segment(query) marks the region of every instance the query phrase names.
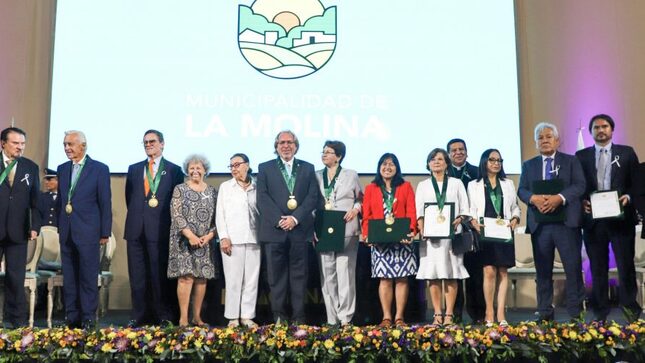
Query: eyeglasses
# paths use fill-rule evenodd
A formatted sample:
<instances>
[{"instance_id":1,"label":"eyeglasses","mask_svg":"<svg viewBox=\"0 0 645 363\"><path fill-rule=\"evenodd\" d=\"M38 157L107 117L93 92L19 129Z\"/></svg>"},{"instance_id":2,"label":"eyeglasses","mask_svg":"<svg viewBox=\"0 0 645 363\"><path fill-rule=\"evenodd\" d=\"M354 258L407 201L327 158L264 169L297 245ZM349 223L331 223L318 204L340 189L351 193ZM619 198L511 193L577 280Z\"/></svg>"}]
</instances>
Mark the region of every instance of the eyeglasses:
<instances>
[{"instance_id":1,"label":"eyeglasses","mask_svg":"<svg viewBox=\"0 0 645 363\"><path fill-rule=\"evenodd\" d=\"M157 143L159 141L155 140L145 140L141 143L145 146L146 145L153 145Z\"/></svg>"},{"instance_id":2,"label":"eyeglasses","mask_svg":"<svg viewBox=\"0 0 645 363\"><path fill-rule=\"evenodd\" d=\"M296 142L288 140L290 141L280 141L279 140L278 145L291 145L296 144L294 143Z\"/></svg>"},{"instance_id":3,"label":"eyeglasses","mask_svg":"<svg viewBox=\"0 0 645 363\"><path fill-rule=\"evenodd\" d=\"M236 169L242 165L248 163L246 162L239 162L232 164L228 165L228 168L229 170Z\"/></svg>"},{"instance_id":4,"label":"eyeglasses","mask_svg":"<svg viewBox=\"0 0 645 363\"><path fill-rule=\"evenodd\" d=\"M503 163L503 159L499 158L501 159L492 158L488 158L488 162L492 163L490 164L494 164L496 163L501 164Z\"/></svg>"},{"instance_id":5,"label":"eyeglasses","mask_svg":"<svg viewBox=\"0 0 645 363\"><path fill-rule=\"evenodd\" d=\"M327 151L328 152L323 152L320 154L324 156L327 155L335 155L335 152L331 152Z\"/></svg>"}]
</instances>

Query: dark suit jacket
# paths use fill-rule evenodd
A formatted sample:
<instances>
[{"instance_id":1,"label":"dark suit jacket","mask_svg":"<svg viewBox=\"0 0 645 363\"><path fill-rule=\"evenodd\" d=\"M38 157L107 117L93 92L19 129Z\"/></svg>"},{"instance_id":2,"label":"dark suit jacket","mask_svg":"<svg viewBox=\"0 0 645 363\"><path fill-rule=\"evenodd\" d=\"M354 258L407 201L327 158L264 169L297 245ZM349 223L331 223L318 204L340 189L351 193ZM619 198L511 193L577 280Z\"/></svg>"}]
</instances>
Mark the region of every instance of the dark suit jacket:
<instances>
[{"instance_id":1,"label":"dark suit jacket","mask_svg":"<svg viewBox=\"0 0 645 363\"><path fill-rule=\"evenodd\" d=\"M112 223L110 175L108 166L92 159L88 155L83 169L78 180L75 191L71 199L73 210L72 215L67 215L64 207L67 202L71 182L72 162L69 161L58 166L57 173L59 181L58 191L59 223L58 229L61 243L66 241L71 233L72 240L77 244L98 243L100 238L107 238L111 236Z\"/></svg>"},{"instance_id":2,"label":"dark suit jacket","mask_svg":"<svg viewBox=\"0 0 645 363\"><path fill-rule=\"evenodd\" d=\"M323 205L313 165L307 162L295 158L293 166L297 165L297 174L294 193L299 206L294 210L289 210L286 205L290 195L286 183L275 159L259 164L257 180L257 201L260 217L259 242L285 242L288 237L293 241L306 241L312 239L314 220L312 212ZM293 215L298 221L298 225L293 230L288 232L276 227L283 215Z\"/></svg>"},{"instance_id":3,"label":"dark suit jacket","mask_svg":"<svg viewBox=\"0 0 645 363\"><path fill-rule=\"evenodd\" d=\"M576 157L572 155L562 153L558 151L555 155L553 166L554 170L559 168L556 178L563 180L564 184L564 188L560 194L566 199L565 205L560 208L565 208L566 221L563 223L568 227L574 228L581 226L582 218L582 209L581 198L584 193L586 184L584 179L584 175L580 163ZM518 191L518 197L528 206L527 223L527 232L535 232L539 225L535 220L535 216L538 212L536 207L528 202L533 194L531 190L531 185L533 181L542 180L543 163L541 155L523 162Z\"/></svg>"},{"instance_id":4,"label":"dark suit jacket","mask_svg":"<svg viewBox=\"0 0 645 363\"><path fill-rule=\"evenodd\" d=\"M8 176L0 186L0 241L8 237L13 243L26 242L28 238L29 230L40 231L41 219L37 208L40 191L39 174L39 168L34 162L26 158L22 157L17 162L13 186L9 186ZM0 174L5 168L4 163L0 161Z\"/></svg>"},{"instance_id":5,"label":"dark suit jacket","mask_svg":"<svg viewBox=\"0 0 645 363\"><path fill-rule=\"evenodd\" d=\"M618 191L620 195L625 194L629 194L632 202L624 209L625 217L624 222L631 226L636 224L634 204L637 198L636 192L637 176L639 165L638 158L632 147L622 145L612 144L611 151L611 159L619 158L617 162L611 164L611 184L610 189ZM583 198L588 200L590 194L598 189L597 180L597 171L595 157L595 147L592 146L576 152L576 157L580 160L583 170L586 182L586 189ZM591 228L596 222L588 215L584 222L585 228Z\"/></svg>"},{"instance_id":6,"label":"dark suit jacket","mask_svg":"<svg viewBox=\"0 0 645 363\"><path fill-rule=\"evenodd\" d=\"M170 204L174 187L184 181L184 174L179 166L163 158L163 169L157 170L161 175L156 197L160 204L154 208L150 208L147 203L151 195L144 196L144 171L148 164L148 159L131 165L130 164L126 180L125 193L127 212L124 234L125 240L137 240L143 235L150 241L167 241L169 237L170 223Z\"/></svg>"},{"instance_id":7,"label":"dark suit jacket","mask_svg":"<svg viewBox=\"0 0 645 363\"><path fill-rule=\"evenodd\" d=\"M40 214L41 222L42 226L52 226L57 227L58 224L57 221L59 211L56 209L58 206L58 193L42 192L40 195L38 203L38 209ZM52 197L56 194L56 200Z\"/></svg>"}]
</instances>

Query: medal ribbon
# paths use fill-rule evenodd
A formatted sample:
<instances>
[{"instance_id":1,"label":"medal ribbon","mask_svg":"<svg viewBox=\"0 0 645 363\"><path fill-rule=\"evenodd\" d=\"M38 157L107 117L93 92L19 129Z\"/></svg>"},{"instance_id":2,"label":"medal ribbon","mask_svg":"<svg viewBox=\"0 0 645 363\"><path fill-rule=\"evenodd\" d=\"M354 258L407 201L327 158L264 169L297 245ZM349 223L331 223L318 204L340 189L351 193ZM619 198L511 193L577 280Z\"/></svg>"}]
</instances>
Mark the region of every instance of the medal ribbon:
<instances>
[{"instance_id":1,"label":"medal ribbon","mask_svg":"<svg viewBox=\"0 0 645 363\"><path fill-rule=\"evenodd\" d=\"M485 185L488 189L488 192L494 208L496 214L498 218L501 218L502 198L502 194L500 185L498 177L495 189L493 188L488 178L484 178Z\"/></svg>"},{"instance_id":2,"label":"medal ribbon","mask_svg":"<svg viewBox=\"0 0 645 363\"><path fill-rule=\"evenodd\" d=\"M85 164L85 162L83 162L80 166L75 178L72 181L70 188L68 192L68 204L72 203L71 202L71 199L75 191L76 186L81 174Z\"/></svg>"},{"instance_id":3,"label":"medal ribbon","mask_svg":"<svg viewBox=\"0 0 645 363\"><path fill-rule=\"evenodd\" d=\"M336 170L335 174L332 179L328 184L327 169L327 168L324 169L322 174L323 178L323 182L325 197L326 200L329 200L330 195L334 188L336 181L336 180L340 173L341 169L342 169L340 165L339 165Z\"/></svg>"},{"instance_id":4,"label":"medal ribbon","mask_svg":"<svg viewBox=\"0 0 645 363\"><path fill-rule=\"evenodd\" d=\"M145 168L146 172L146 176L150 187L150 191L151 191L153 196L155 196L159 186L161 177L160 176L162 169L164 165L164 159L162 158L161 157L160 161L157 173L156 173L154 178L152 178L151 171L149 167Z\"/></svg>"},{"instance_id":5,"label":"medal ribbon","mask_svg":"<svg viewBox=\"0 0 645 363\"><path fill-rule=\"evenodd\" d=\"M277 160L278 166L280 170L287 185L290 194L293 195L295 184L297 172L297 164L294 159L291 176L287 174L286 168L284 164L280 158L277 158Z\"/></svg>"},{"instance_id":6,"label":"medal ribbon","mask_svg":"<svg viewBox=\"0 0 645 363\"><path fill-rule=\"evenodd\" d=\"M393 215L393 208L394 198L396 190L396 187L392 187L392 191L388 193L383 185L381 188L383 198L383 202L384 214L386 215L389 213Z\"/></svg>"},{"instance_id":7,"label":"medal ribbon","mask_svg":"<svg viewBox=\"0 0 645 363\"><path fill-rule=\"evenodd\" d=\"M431 179L433 188L434 189L440 215L442 212L443 208L445 204L447 194L446 192L447 190L448 178L447 176L445 177L442 185L441 192L439 192L439 189L438 184L434 175L431 175Z\"/></svg>"},{"instance_id":8,"label":"medal ribbon","mask_svg":"<svg viewBox=\"0 0 645 363\"><path fill-rule=\"evenodd\" d=\"M12 160L2 173L1 175L0 173L0 184L2 184L11 171L15 165L17 161L16 159Z\"/></svg>"}]
</instances>

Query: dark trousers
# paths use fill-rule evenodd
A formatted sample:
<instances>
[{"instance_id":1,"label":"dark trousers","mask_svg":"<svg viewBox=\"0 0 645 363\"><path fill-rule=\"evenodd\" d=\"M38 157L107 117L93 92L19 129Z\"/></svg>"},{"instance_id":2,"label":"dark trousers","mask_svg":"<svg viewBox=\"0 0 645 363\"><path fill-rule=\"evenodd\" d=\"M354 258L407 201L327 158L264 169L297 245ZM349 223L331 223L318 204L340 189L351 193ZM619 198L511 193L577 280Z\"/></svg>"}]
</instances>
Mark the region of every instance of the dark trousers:
<instances>
[{"instance_id":1,"label":"dark trousers","mask_svg":"<svg viewBox=\"0 0 645 363\"><path fill-rule=\"evenodd\" d=\"M71 232L66 241L61 241L61 256L64 286L63 291L65 306L66 318L68 322L75 323L89 321L94 321L96 317L96 310L98 306L98 277L100 266L100 245L98 240L94 241L72 241Z\"/></svg>"},{"instance_id":2,"label":"dark trousers","mask_svg":"<svg viewBox=\"0 0 645 363\"><path fill-rule=\"evenodd\" d=\"M132 308L131 319L141 323L159 324L162 320L174 321L173 305L177 305L177 299L176 290L171 289L171 284L167 277L168 259L168 241L149 241L142 235L140 239L127 241L127 249L128 269L131 292Z\"/></svg>"},{"instance_id":3,"label":"dark trousers","mask_svg":"<svg viewBox=\"0 0 645 363\"><path fill-rule=\"evenodd\" d=\"M4 305L4 321L14 325L15 327L27 325L27 304L25 296L24 285L26 270L25 268L27 255L27 242L13 242L8 239L5 239L0 242L0 259L5 255L5 272Z\"/></svg>"},{"instance_id":4,"label":"dark trousers","mask_svg":"<svg viewBox=\"0 0 645 363\"><path fill-rule=\"evenodd\" d=\"M292 241L288 239L284 242L273 242L265 243L265 250L267 254L267 267L268 279L270 290L270 301L274 319L287 320L289 316L287 312L287 298L289 295L292 311L291 316L293 320L301 323L305 322L305 298L307 290L308 262L308 257L307 242L303 241Z\"/></svg>"},{"instance_id":5,"label":"dark trousers","mask_svg":"<svg viewBox=\"0 0 645 363\"><path fill-rule=\"evenodd\" d=\"M537 276L537 295L538 311L541 316L546 317L553 316L553 267L556 247L561 257L566 277L566 303L567 311L571 317L578 317L582 310L582 305L584 298L584 287L581 260L581 249L582 243L580 229L568 227L561 223L541 224L536 231L531 234L532 246Z\"/></svg>"},{"instance_id":6,"label":"dark trousers","mask_svg":"<svg viewBox=\"0 0 645 363\"><path fill-rule=\"evenodd\" d=\"M633 226L619 221L600 220L596 222L592 229L584 229L584 239L586 251L589 258L592 275L592 292L591 303L596 319L605 320L610 311L608 293L609 243L611 243L617 266L619 281L619 305L637 316L641 313L641 309L636 299L638 290L634 263L635 247L635 231Z\"/></svg>"},{"instance_id":7,"label":"dark trousers","mask_svg":"<svg viewBox=\"0 0 645 363\"><path fill-rule=\"evenodd\" d=\"M480 257L478 253L469 252L464 254L464 265L470 276L465 282L465 291L462 283L458 280L458 290L454 308L455 316L461 319L463 314L464 296L466 301L466 310L473 322L483 321L485 317L486 306L483 291L483 265Z\"/></svg>"}]
</instances>

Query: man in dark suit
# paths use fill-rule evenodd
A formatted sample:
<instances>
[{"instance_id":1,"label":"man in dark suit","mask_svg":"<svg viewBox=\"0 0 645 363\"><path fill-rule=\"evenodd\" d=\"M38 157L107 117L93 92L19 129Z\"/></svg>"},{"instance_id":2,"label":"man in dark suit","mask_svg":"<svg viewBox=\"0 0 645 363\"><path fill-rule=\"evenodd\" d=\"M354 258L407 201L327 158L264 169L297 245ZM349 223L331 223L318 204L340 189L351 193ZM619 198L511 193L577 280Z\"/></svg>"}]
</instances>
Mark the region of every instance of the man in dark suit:
<instances>
[{"instance_id":1,"label":"man in dark suit","mask_svg":"<svg viewBox=\"0 0 645 363\"><path fill-rule=\"evenodd\" d=\"M42 192L39 199L38 208L43 226L50 226L57 227L58 210L57 209L58 187L58 178L55 170L49 169L45 169L44 183L46 191Z\"/></svg>"},{"instance_id":2,"label":"man in dark suit","mask_svg":"<svg viewBox=\"0 0 645 363\"><path fill-rule=\"evenodd\" d=\"M100 265L100 245L106 244L111 234L112 223L111 204L110 173L107 165L92 159L86 154L87 144L85 135L80 131L65 131L64 149L69 161L58 166L57 173L59 177L58 204L60 209L59 220L59 232L62 268L64 279L63 289L67 324L71 327L93 328L96 324L95 317L98 301L98 290L97 281Z\"/></svg>"},{"instance_id":3,"label":"man in dark suit","mask_svg":"<svg viewBox=\"0 0 645 363\"><path fill-rule=\"evenodd\" d=\"M184 175L180 167L162 157L165 144L163 134L156 130L149 130L144 133L143 140L144 149L147 156L146 160L130 165L126 180L125 194L127 209L124 237L127 241L128 268L131 291L132 309L130 325L135 326L146 324L159 324L165 321L175 321L177 296L167 276L169 246L170 216L170 203L174 187L184 181Z\"/></svg>"},{"instance_id":4,"label":"man in dark suit","mask_svg":"<svg viewBox=\"0 0 645 363\"><path fill-rule=\"evenodd\" d=\"M576 152L584 171L586 186L583 202L585 216L583 225L584 241L592 273L592 306L596 320L606 320L610 310L608 294L609 245L610 241L615 256L619 280L619 302L628 320L633 321L639 317L641 309L636 300L637 288L634 260L635 250L635 227L637 221L632 199L636 197L637 176L639 165L638 158L632 147L612 143L612 139L615 122L609 115L600 114L592 117L589 123L589 131L593 137L595 145ZM601 219L595 220L590 217L592 212L589 196L594 191L617 190L620 196L619 201L624 209L624 217L620 219Z\"/></svg>"},{"instance_id":5,"label":"man in dark suit","mask_svg":"<svg viewBox=\"0 0 645 363\"><path fill-rule=\"evenodd\" d=\"M4 321L5 326L15 328L27 325L27 306L24 292L25 266L27 255L27 240L36 239L40 226L40 216L37 210L38 198L40 192L39 177L39 168L34 162L22 156L25 148L26 134L22 129L10 127L3 130L0 135L3 162L0 166L0 259L5 256Z\"/></svg>"},{"instance_id":6,"label":"man in dark suit","mask_svg":"<svg viewBox=\"0 0 645 363\"><path fill-rule=\"evenodd\" d=\"M480 254L476 252L464 253L464 264L470 276L465 282L465 294L463 284L459 283L457 297L455 303L454 311L455 317L458 321L462 320L464 301L464 294L466 297L466 309L473 322L483 321L485 317L485 301L483 291L483 265L481 262ZM448 168L448 175L461 180L467 190L469 182L479 178L479 168L467 162L467 147L465 141L459 138L455 138L448 142L447 147L451 164Z\"/></svg>"},{"instance_id":7,"label":"man in dark suit","mask_svg":"<svg viewBox=\"0 0 645 363\"><path fill-rule=\"evenodd\" d=\"M541 155L523 162L518 191L519 198L528 206L527 225L527 232L531 234L532 244L537 276L537 296L539 319L549 321L554 319L553 300L553 284L552 275L555 249L557 248L562 260L566 276L566 304L569 315L573 318L578 318L582 310L582 303L584 299L584 288L581 261L581 236L580 229L582 218L581 198L585 189L584 175L578 159L571 155L556 151L560 143L557 128L552 124L543 122L536 126L534 133L537 148ZM534 181L559 179L563 187L557 194L538 194L533 191ZM544 215L552 217L552 222L540 222L536 219ZM554 216L563 211L564 221Z\"/></svg>"},{"instance_id":8,"label":"man in dark suit","mask_svg":"<svg viewBox=\"0 0 645 363\"><path fill-rule=\"evenodd\" d=\"M287 311L287 296L290 296L292 312L291 317L294 321L301 323L305 321L304 301L306 293L308 270L308 243L313 237L313 211L320 205L320 194L313 165L294 157L298 150L300 143L292 131L282 131L276 136L274 147L278 158L260 164L257 180L257 189L258 209L260 214L259 241L263 242L267 258L267 268L272 312L277 322L283 322L289 319Z\"/></svg>"}]
</instances>

